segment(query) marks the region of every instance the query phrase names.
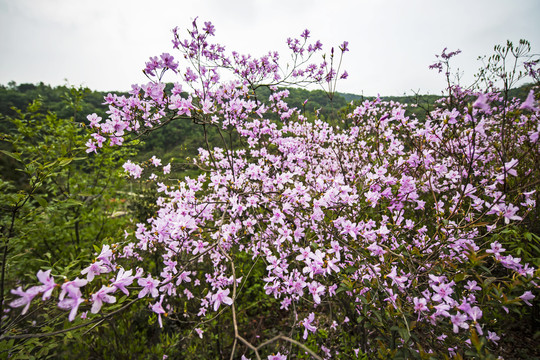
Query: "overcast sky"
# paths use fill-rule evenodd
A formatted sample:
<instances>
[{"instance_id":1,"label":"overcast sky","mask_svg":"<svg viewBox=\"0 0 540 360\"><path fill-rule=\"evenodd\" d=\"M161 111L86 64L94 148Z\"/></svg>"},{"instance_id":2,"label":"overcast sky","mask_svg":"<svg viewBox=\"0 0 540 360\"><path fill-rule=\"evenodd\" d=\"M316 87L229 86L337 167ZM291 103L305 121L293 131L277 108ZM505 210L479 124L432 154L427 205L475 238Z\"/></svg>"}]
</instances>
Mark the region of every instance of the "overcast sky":
<instances>
[{"instance_id":1,"label":"overcast sky","mask_svg":"<svg viewBox=\"0 0 540 360\"><path fill-rule=\"evenodd\" d=\"M53 85L71 84L87 86L95 90L128 90L131 84L147 82L141 71L149 57L169 51L173 56L171 28L186 29L197 15L201 21L212 21L216 28L216 39L230 51L235 50L260 56L271 50L284 51L286 37L298 37L305 28L309 29L313 39L320 39L326 49L348 40L350 50L344 60L344 68L349 72L349 79L338 84L338 91L369 95L400 95L415 92L438 94L444 87L443 78L428 67L443 48L463 50L454 63L464 74L463 81L468 84L479 67L478 56L491 54L495 44L504 44L508 38L516 43L522 38L529 40L535 53L540 53L540 0L371 0L168 0L0 0L0 84L42 82Z\"/></svg>"}]
</instances>

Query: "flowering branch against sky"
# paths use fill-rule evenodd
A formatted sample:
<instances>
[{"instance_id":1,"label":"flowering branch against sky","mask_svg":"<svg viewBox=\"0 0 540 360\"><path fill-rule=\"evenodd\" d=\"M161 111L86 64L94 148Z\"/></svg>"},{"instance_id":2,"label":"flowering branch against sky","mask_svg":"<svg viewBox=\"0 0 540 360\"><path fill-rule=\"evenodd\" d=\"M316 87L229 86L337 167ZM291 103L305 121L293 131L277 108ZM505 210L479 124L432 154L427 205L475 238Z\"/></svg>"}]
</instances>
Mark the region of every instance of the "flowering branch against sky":
<instances>
[{"instance_id":1,"label":"flowering branch against sky","mask_svg":"<svg viewBox=\"0 0 540 360\"><path fill-rule=\"evenodd\" d=\"M179 24L185 27L197 16L211 20L221 30L216 40L242 52L260 56L270 49L282 52L287 46L284 40L291 34L299 34L308 26L312 36L321 40L324 45L334 44L348 38L350 51L343 65L348 71L348 80L341 82L338 91L369 95L400 95L414 91L437 94L446 85L435 73L426 70L430 59L444 48L460 48L464 54L456 64L464 74L464 81L469 83L480 65L475 58L492 52L493 45L524 38L531 42L533 53L539 53L540 39L537 23L540 12L540 3L533 0L521 1L518 7L511 2L482 0L469 3L463 0L450 2L402 1L369 2L365 1L289 1L257 2L240 0L224 2L216 0L199 2L158 1L155 13L149 13L146 4L141 1L120 0L111 3L101 0L90 2L62 0L43 2L36 0L0 1L0 32L5 35L0 39L0 85L10 81L35 83L41 81L54 85L64 84L66 79L72 84L81 84L97 90L129 90L132 83L146 81L139 65L146 61L149 53L161 54L171 50L170 30Z\"/></svg>"}]
</instances>

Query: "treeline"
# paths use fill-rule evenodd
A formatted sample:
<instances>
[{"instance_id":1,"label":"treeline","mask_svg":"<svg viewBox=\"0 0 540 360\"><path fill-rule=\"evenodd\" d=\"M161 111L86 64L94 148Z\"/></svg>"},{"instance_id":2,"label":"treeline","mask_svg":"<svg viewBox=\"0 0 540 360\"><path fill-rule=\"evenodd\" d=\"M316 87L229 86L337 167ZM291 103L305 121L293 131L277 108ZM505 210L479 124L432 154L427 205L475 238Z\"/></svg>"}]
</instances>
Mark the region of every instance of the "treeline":
<instances>
[{"instance_id":1,"label":"treeline","mask_svg":"<svg viewBox=\"0 0 540 360\"><path fill-rule=\"evenodd\" d=\"M9 82L7 85L0 85L0 132L9 134L12 130L9 122L4 118L16 116L16 109L24 109L35 100L39 99L41 103L41 111L54 113L59 118L74 118L75 122L86 123L86 115L94 113L106 119L108 107L103 104L103 99L109 92L94 91L83 87L76 88L65 85L53 87L42 82L35 84ZM143 159L150 155L160 156L166 161L173 157L182 158L195 156L202 145L203 131L201 127L197 126L186 120L176 120L165 128L158 129L142 137L143 144L139 148L139 157ZM323 90L310 90L299 88L288 88L289 95L286 101L290 108L296 108L305 116L309 118L317 117L330 122L335 121L341 121L340 113L348 107L355 106L366 100L372 100L377 97L359 95L347 93L336 93L331 96ZM442 97L438 95L406 95L402 96L381 96L382 101L392 101L415 106L407 108L406 115L415 116L422 120L427 112L432 110L436 101ZM532 85L528 84L509 91L510 97L526 98ZM260 86L257 90L257 100L266 103L271 93L270 88ZM217 139L217 134L210 132L210 139ZM121 92L110 92L119 95L128 95ZM169 83L167 89L173 86Z\"/></svg>"},{"instance_id":2,"label":"treeline","mask_svg":"<svg viewBox=\"0 0 540 360\"><path fill-rule=\"evenodd\" d=\"M405 113L406 116L413 116L417 118L421 121L425 120L427 114L434 109L437 101L447 95L417 94L412 95L394 96L380 96L381 101L394 102L412 106L407 106ZM534 84L525 84L519 87L510 89L508 92L508 98L517 98L523 101L526 99L530 91L534 86ZM367 100L371 101L376 99L378 97L372 96L366 96L348 93L339 93L337 94L349 104L358 105Z\"/></svg>"},{"instance_id":3,"label":"treeline","mask_svg":"<svg viewBox=\"0 0 540 360\"><path fill-rule=\"evenodd\" d=\"M19 85L12 81L7 85L0 85L0 114L7 116L13 116L17 114L12 108L23 109L36 99L41 99L42 105L42 111L47 111L55 113L59 118L68 118L74 115L71 104L74 100L74 89L82 92L84 96L82 101L78 105L80 106L77 120L82 122L85 118L84 114L96 113L105 118L107 107L103 105L103 99L107 92L93 91L84 87L77 88L72 86L66 85L53 87L42 82L35 84L24 83ZM114 92L120 94L120 92Z\"/></svg>"},{"instance_id":4,"label":"treeline","mask_svg":"<svg viewBox=\"0 0 540 360\"><path fill-rule=\"evenodd\" d=\"M63 119L73 118L76 123L87 123L86 115L94 113L106 119L108 107L103 104L104 98L109 92L94 91L83 87L76 88L65 85L53 87L42 82L35 84L9 82L9 85L0 85L0 132L9 133L13 131L12 127L6 119L17 115L16 109L23 110L37 98L41 103L41 111L45 113L50 112ZM175 120L165 129L158 129L140 138L143 142L140 148L140 159L145 158L148 154L160 156L167 160L174 156L178 158L182 158L195 156L202 145L203 131L201 127L185 120ZM339 110L346 106L347 102L342 96L336 95L332 99L322 90L291 89L290 88L287 102L291 108L298 108L305 116L314 116L316 112L321 119L337 118ZM267 103L271 92L270 88L258 88L257 97L262 103ZM111 93L118 95L128 95L125 93L112 91ZM210 132L211 140L218 135ZM167 89L173 86L169 83Z\"/></svg>"}]
</instances>

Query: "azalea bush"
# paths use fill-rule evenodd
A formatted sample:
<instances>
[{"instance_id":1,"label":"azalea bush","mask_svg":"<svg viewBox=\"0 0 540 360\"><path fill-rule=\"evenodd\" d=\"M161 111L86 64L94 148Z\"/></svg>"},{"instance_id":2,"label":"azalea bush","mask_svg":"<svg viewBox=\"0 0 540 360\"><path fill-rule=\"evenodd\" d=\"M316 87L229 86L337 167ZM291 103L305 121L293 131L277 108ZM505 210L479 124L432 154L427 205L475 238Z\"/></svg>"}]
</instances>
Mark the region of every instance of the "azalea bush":
<instances>
[{"instance_id":1,"label":"azalea bush","mask_svg":"<svg viewBox=\"0 0 540 360\"><path fill-rule=\"evenodd\" d=\"M44 268L36 274L41 284L13 288L9 306L21 308L24 315L41 301L64 312L70 324L63 324L59 332L100 324L137 303L145 304L154 326L163 327L163 335L176 335L176 344L161 349L165 355L179 353L186 358L284 359L289 358L497 358L512 350L511 335L533 332L539 279L539 211L537 203L540 183L539 112L536 89L531 90L526 100L511 99L493 86L486 93L449 83L448 96L441 99L423 121L405 115L406 106L378 99L357 104L342 118L330 122L304 116L301 109L288 107L283 86L319 84L332 96L338 80L348 76L340 67L347 41L323 56L321 63L314 61L322 51L322 43L311 40L307 30L297 39L286 40L292 54L288 66L273 52L259 58L228 51L211 40L216 29L207 21L201 29L195 19L184 40L178 28L173 30L173 45L182 63L167 53L149 59L144 71L151 82L134 86L129 97L109 95L104 99L109 107L109 119L88 115L93 137L87 142L87 153L101 152L106 145L119 146L174 121L192 121L204 130L198 157L189 162L199 175L176 179L169 175L177 164L165 164L156 156L141 164L129 160L123 167L131 177L155 182L159 194L156 213L114 244L103 245L93 262L67 280ZM34 336L30 327L19 326L17 333L3 333L1 339L21 339ZM509 73L494 57L483 78ZM443 52L432 68L445 71L455 53ZM522 76L538 74L538 59L528 58ZM162 80L168 72L179 79L168 93ZM208 131L219 133L217 144L209 142ZM268 99L259 98L260 88L272 90Z\"/></svg>"}]
</instances>

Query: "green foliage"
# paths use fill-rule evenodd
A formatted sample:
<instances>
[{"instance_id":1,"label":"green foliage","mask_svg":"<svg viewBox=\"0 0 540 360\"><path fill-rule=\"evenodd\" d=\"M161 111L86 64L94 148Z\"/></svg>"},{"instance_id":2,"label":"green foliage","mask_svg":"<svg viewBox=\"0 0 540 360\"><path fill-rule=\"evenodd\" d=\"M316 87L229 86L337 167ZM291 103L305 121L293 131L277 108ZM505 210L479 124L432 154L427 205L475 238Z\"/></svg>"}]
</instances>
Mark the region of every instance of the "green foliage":
<instances>
[{"instance_id":1,"label":"green foliage","mask_svg":"<svg viewBox=\"0 0 540 360\"><path fill-rule=\"evenodd\" d=\"M89 91L83 88L73 88L66 91L64 100L71 111L71 117L63 118L52 112L44 110L43 101L39 98L32 101L24 111L13 107L14 116L7 116L2 119L10 124L11 131L2 137L0 192L1 211L0 216L2 267L2 300L11 300L6 291L15 288L27 278L33 278L39 269L54 269L53 273L69 276L80 274L81 265L90 261L95 244L107 243L111 238L117 241L129 220L116 214L125 208L125 199L117 196L117 191L127 186L119 168L125 157L135 153L127 148L117 149L105 149L99 154L86 154L84 145L87 140L87 135L76 119L84 105L83 98ZM17 348L19 358L47 358L49 354L56 354L61 342L55 343L46 339L32 338L25 341L1 345L6 352ZM0 323L2 332L19 331L37 319L31 312L23 317L9 317ZM60 310L52 308L40 315L42 323L49 324L41 330L46 333L54 328Z\"/></svg>"}]
</instances>

